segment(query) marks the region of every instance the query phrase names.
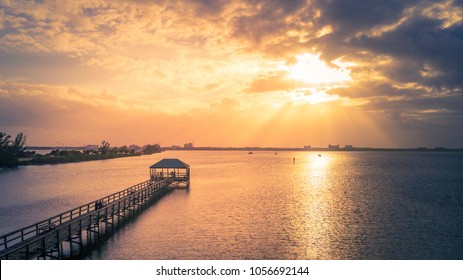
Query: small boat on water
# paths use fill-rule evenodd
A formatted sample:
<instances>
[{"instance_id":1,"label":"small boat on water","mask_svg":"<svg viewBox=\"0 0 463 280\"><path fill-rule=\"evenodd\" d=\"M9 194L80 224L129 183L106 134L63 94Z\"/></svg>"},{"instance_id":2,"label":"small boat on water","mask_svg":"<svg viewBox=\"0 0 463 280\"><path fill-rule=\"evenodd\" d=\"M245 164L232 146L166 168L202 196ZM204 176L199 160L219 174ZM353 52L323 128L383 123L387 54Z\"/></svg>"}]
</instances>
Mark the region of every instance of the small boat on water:
<instances>
[{"instance_id":1,"label":"small boat on water","mask_svg":"<svg viewBox=\"0 0 463 280\"><path fill-rule=\"evenodd\" d=\"M318 157L321 157L323 155L319 154L318 153Z\"/></svg>"},{"instance_id":2,"label":"small boat on water","mask_svg":"<svg viewBox=\"0 0 463 280\"><path fill-rule=\"evenodd\" d=\"M252 152L248 152L248 154L255 154Z\"/></svg>"}]
</instances>

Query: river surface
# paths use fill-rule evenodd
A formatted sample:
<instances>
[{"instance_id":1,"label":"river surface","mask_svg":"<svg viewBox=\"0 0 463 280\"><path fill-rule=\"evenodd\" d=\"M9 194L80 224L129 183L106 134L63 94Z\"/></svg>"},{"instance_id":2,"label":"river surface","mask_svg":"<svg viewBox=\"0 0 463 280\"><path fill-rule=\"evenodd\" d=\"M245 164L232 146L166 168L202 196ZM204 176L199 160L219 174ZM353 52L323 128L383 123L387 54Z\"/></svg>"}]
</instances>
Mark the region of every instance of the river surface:
<instances>
[{"instance_id":1,"label":"river surface","mask_svg":"<svg viewBox=\"0 0 463 280\"><path fill-rule=\"evenodd\" d=\"M0 170L0 235L126 188L149 178L149 166L163 158L179 158L191 166L191 186L189 190L175 190L144 211L133 221L127 224L84 258L91 259L306 259L463 259L463 153L440 152L321 152L286 152L255 152L252 156L243 151L169 151L147 156L55 165L25 166L10 170Z\"/></svg>"}]
</instances>

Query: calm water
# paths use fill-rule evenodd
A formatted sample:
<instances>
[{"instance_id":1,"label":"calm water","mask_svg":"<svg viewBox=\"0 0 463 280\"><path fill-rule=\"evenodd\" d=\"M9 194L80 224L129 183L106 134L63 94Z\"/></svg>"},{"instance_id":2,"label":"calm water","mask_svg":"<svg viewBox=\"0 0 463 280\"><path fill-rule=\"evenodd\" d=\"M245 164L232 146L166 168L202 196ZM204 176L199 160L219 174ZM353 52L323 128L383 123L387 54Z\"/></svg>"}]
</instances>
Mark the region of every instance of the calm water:
<instances>
[{"instance_id":1,"label":"calm water","mask_svg":"<svg viewBox=\"0 0 463 280\"><path fill-rule=\"evenodd\" d=\"M171 151L150 156L58 165L32 166L0 171L0 235L125 188L149 178L148 166L163 158L178 158L191 165L191 187L189 191L177 190L162 199L125 226L88 256L89 259L463 259L463 153L324 152L321 157L312 152L258 152L250 156L244 151L230 152Z\"/></svg>"}]
</instances>

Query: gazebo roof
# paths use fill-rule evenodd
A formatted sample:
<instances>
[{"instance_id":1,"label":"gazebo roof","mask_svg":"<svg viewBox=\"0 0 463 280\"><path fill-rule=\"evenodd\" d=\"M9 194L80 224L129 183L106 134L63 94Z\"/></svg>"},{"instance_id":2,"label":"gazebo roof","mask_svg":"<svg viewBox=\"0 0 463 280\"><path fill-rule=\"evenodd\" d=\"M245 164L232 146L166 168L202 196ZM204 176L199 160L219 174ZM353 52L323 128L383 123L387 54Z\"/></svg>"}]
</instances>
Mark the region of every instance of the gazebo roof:
<instances>
[{"instance_id":1,"label":"gazebo roof","mask_svg":"<svg viewBox=\"0 0 463 280\"><path fill-rule=\"evenodd\" d=\"M162 160L150 166L150 168L189 168L189 165L178 159L162 159Z\"/></svg>"}]
</instances>

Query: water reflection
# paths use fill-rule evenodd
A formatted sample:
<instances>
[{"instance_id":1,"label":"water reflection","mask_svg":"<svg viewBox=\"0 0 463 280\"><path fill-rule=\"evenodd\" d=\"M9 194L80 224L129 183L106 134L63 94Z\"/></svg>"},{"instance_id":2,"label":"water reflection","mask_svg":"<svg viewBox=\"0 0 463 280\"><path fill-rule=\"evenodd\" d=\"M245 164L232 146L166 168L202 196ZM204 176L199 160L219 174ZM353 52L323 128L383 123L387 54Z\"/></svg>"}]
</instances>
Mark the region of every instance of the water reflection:
<instances>
[{"instance_id":1,"label":"water reflection","mask_svg":"<svg viewBox=\"0 0 463 280\"><path fill-rule=\"evenodd\" d=\"M311 188L320 188L325 187L328 179L327 175L331 166L332 157L328 156L318 156L314 154L307 154L308 161L306 169L306 173L309 179Z\"/></svg>"},{"instance_id":2,"label":"water reflection","mask_svg":"<svg viewBox=\"0 0 463 280\"><path fill-rule=\"evenodd\" d=\"M305 219L301 221L301 227L303 231L303 235L306 239L305 250L302 254L311 258L322 259L330 258L328 250L330 243L329 237L332 225L332 221L330 218L330 209L331 194L327 183L329 179L328 175L331 171L333 159L328 156L320 157L314 154L307 154L307 163L304 167L307 181L305 185L307 191L305 195L301 195L300 198L303 202L302 208L305 209Z\"/></svg>"},{"instance_id":3,"label":"water reflection","mask_svg":"<svg viewBox=\"0 0 463 280\"><path fill-rule=\"evenodd\" d=\"M318 153L302 152L259 152L249 155L245 152L230 152L170 151L161 155L96 162L50 166L31 166L0 174L0 226L3 231L19 227L16 223L35 222L48 213L55 214L119 190L146 179L149 175L148 166L162 158L179 158L191 166L191 191L177 190L162 199L109 239L90 255L88 259L314 259L463 258L459 245L463 239L458 223L463 215L463 193L461 187L463 175L457 167L463 166L463 156L457 155L373 153L325 153L319 158Z\"/></svg>"}]
</instances>

